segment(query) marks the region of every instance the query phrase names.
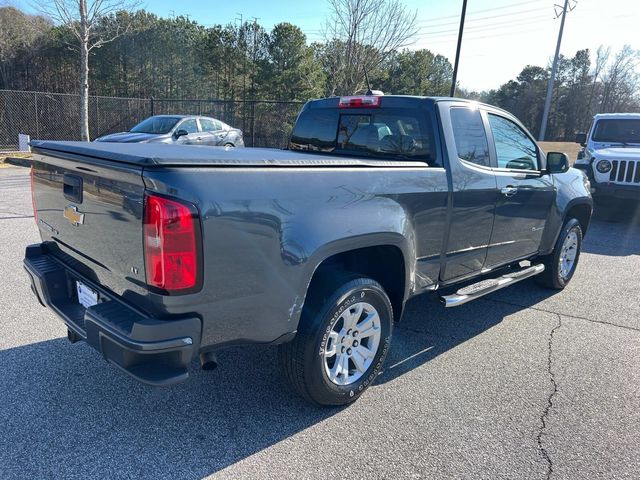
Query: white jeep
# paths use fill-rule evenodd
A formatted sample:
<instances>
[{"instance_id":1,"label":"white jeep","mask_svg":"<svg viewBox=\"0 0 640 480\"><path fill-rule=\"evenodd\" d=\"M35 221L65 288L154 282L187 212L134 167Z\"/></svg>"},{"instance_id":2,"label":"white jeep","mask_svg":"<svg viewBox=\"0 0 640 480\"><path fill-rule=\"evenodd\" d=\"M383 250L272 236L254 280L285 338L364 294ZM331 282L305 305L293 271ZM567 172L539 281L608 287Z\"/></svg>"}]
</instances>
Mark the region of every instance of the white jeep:
<instances>
[{"instance_id":1,"label":"white jeep","mask_svg":"<svg viewBox=\"0 0 640 480\"><path fill-rule=\"evenodd\" d=\"M616 199L627 199L640 200L640 113L607 113L595 115L588 134L581 133L576 135L576 142L581 144L584 148L579 154L574 166L585 171L591 183L592 194L595 200Z\"/></svg>"}]
</instances>

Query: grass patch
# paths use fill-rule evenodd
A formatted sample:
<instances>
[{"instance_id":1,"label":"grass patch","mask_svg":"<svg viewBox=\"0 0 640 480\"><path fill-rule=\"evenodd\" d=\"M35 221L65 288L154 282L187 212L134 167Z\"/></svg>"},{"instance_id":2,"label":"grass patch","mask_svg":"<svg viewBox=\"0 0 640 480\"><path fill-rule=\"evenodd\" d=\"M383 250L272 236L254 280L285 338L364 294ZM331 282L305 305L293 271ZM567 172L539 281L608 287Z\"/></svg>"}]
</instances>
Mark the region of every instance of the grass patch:
<instances>
[{"instance_id":1,"label":"grass patch","mask_svg":"<svg viewBox=\"0 0 640 480\"><path fill-rule=\"evenodd\" d=\"M567 154L572 165L577 158L577 154L582 148L579 144L572 142L538 142L542 149L546 152L562 152Z\"/></svg>"}]
</instances>

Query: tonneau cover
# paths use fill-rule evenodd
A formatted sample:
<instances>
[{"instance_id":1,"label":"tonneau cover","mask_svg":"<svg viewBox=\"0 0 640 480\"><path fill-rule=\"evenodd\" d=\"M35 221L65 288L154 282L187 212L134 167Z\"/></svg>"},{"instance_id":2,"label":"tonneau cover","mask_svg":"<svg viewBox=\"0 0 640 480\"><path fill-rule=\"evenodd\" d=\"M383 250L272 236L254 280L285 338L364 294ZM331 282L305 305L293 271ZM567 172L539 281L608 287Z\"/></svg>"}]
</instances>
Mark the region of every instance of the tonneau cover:
<instances>
[{"instance_id":1,"label":"tonneau cover","mask_svg":"<svg viewBox=\"0 0 640 480\"><path fill-rule=\"evenodd\" d=\"M285 150L262 148L233 148L202 146L145 143L123 143L64 141L39 141L35 140L30 142L34 152L65 158L76 155L88 158L96 158L126 164L138 165L145 168L179 166L191 167L208 166L251 166L262 167L267 166L288 167L358 166L393 167L415 167L423 162L360 158L322 154L304 153Z\"/></svg>"}]
</instances>

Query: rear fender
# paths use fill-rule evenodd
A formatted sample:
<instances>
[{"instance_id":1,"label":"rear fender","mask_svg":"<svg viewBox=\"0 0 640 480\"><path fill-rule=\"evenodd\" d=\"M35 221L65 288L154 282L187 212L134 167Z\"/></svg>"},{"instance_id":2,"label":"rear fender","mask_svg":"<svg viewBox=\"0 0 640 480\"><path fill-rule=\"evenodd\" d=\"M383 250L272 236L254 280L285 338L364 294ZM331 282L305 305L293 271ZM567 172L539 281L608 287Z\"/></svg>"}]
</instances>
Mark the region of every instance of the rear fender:
<instances>
[{"instance_id":1,"label":"rear fender","mask_svg":"<svg viewBox=\"0 0 640 480\"><path fill-rule=\"evenodd\" d=\"M302 264L302 278L299 284L299 291L291 312L293 321L297 324L303 306L308 294L308 289L314 274L320 265L328 259L342 253L373 246L393 246L398 248L403 255L405 278L403 300L407 299L415 278L415 245L412 225L403 207L389 198L377 197L369 200L370 205L364 205L349 207L339 213L342 220L336 218L336 211L320 210L306 215L297 222L292 222L290 227L284 231L281 246L284 259L289 262Z\"/></svg>"}]
</instances>

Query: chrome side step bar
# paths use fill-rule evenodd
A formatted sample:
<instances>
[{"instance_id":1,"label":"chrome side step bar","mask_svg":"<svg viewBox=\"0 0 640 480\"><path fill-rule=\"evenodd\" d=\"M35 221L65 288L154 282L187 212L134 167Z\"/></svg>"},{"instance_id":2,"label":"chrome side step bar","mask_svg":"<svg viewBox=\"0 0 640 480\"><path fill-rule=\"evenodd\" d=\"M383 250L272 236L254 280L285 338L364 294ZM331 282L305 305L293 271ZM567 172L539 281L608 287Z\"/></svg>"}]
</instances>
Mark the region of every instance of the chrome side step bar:
<instances>
[{"instance_id":1,"label":"chrome side step bar","mask_svg":"<svg viewBox=\"0 0 640 480\"><path fill-rule=\"evenodd\" d=\"M509 286L520 281L542 273L545 269L544 264L539 264L527 268L492 279L487 279L474 284L469 285L459 290L454 294L440 297L441 302L447 307L454 307L459 306L488 294Z\"/></svg>"}]
</instances>

